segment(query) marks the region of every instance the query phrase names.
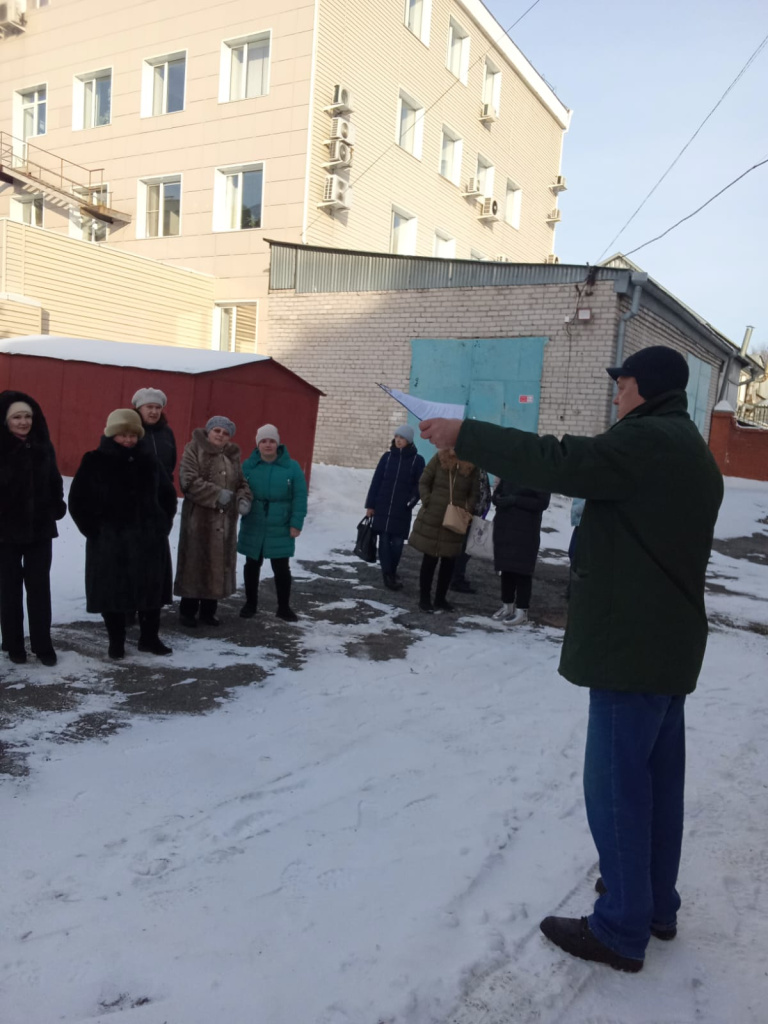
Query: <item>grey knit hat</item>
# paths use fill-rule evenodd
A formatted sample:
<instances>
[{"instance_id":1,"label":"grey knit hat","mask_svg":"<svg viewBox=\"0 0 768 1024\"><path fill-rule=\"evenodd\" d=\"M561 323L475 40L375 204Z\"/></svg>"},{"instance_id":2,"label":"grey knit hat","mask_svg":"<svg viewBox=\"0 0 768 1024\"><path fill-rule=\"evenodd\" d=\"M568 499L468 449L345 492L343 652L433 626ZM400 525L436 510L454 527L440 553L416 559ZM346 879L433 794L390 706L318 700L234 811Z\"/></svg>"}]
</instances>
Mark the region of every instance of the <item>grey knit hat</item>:
<instances>
[{"instance_id":1,"label":"grey knit hat","mask_svg":"<svg viewBox=\"0 0 768 1024\"><path fill-rule=\"evenodd\" d=\"M410 444L412 444L414 439L414 429L409 425L405 424L397 427L394 432L394 437L400 436L406 440Z\"/></svg>"},{"instance_id":2,"label":"grey knit hat","mask_svg":"<svg viewBox=\"0 0 768 1024\"><path fill-rule=\"evenodd\" d=\"M279 432L273 424L264 424L257 431L255 440L257 447L261 441L267 439L273 439L279 446L280 442Z\"/></svg>"},{"instance_id":3,"label":"grey knit hat","mask_svg":"<svg viewBox=\"0 0 768 1024\"><path fill-rule=\"evenodd\" d=\"M230 437L234 437L236 431L236 427L233 421L222 415L215 415L209 419L205 426L205 430L206 434L216 427L222 428L228 432Z\"/></svg>"},{"instance_id":4,"label":"grey knit hat","mask_svg":"<svg viewBox=\"0 0 768 1024\"><path fill-rule=\"evenodd\" d=\"M142 388L135 393L131 401L132 406L137 409L146 404L156 404L160 405L164 408L167 403L167 397L163 391L155 388Z\"/></svg>"}]
</instances>

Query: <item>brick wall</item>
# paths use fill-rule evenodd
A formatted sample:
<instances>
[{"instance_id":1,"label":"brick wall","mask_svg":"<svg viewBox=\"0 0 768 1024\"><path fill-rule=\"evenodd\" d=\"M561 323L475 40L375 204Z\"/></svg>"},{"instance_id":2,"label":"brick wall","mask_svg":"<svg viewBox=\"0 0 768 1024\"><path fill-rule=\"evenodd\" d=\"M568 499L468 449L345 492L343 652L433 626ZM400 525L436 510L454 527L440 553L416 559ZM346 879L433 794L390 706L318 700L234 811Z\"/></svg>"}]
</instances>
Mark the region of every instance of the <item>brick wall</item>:
<instances>
[{"instance_id":1,"label":"brick wall","mask_svg":"<svg viewBox=\"0 0 768 1024\"><path fill-rule=\"evenodd\" d=\"M714 411L712 417L709 444L721 472L725 475L764 481L768 480L768 431L762 429L742 427L738 425L732 411Z\"/></svg>"}]
</instances>

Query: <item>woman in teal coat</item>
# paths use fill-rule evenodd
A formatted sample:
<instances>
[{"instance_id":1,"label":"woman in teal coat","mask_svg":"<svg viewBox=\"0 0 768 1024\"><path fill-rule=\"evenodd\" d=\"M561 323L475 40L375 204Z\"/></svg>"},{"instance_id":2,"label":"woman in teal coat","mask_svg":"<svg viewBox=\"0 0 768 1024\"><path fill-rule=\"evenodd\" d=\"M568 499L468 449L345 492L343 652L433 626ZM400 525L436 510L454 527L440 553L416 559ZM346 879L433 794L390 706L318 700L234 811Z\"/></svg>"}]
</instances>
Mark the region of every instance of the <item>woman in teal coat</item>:
<instances>
[{"instance_id":1,"label":"woman in teal coat","mask_svg":"<svg viewBox=\"0 0 768 1024\"><path fill-rule=\"evenodd\" d=\"M260 572L265 557L270 559L274 575L278 606L276 615L287 621L296 621L298 617L290 607L291 576L289 560L295 551L295 540L301 533L307 510L307 485L299 463L291 458L285 446L280 444L279 433L275 425L267 424L257 430L256 447L241 468L253 496L252 510L241 519L237 550L246 556L244 575L246 602L239 613L242 618L251 618L257 613Z\"/></svg>"}]
</instances>

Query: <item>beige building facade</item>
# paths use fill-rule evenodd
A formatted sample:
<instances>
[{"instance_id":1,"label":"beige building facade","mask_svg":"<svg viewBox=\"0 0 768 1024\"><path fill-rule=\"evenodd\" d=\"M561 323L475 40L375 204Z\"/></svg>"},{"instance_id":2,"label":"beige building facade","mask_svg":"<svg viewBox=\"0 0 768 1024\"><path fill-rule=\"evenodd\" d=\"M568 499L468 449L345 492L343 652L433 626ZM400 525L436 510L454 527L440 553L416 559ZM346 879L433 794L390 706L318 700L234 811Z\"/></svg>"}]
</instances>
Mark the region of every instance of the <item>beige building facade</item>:
<instances>
[{"instance_id":1,"label":"beige building facade","mask_svg":"<svg viewBox=\"0 0 768 1024\"><path fill-rule=\"evenodd\" d=\"M560 192L562 139L571 115L478 0L265 0L256 6L246 0L217 4L189 0L182 13L156 0L85 5L84 0L8 0L0 30L0 221L33 229L50 245L48 260L60 258L52 235L87 244L100 254L114 251L198 274L211 283L205 346L267 350L269 239L422 256L534 262L552 261ZM174 343L200 345L200 331L179 323L170 330ZM29 282L18 298L48 307L48 293L31 294Z\"/></svg>"}]
</instances>

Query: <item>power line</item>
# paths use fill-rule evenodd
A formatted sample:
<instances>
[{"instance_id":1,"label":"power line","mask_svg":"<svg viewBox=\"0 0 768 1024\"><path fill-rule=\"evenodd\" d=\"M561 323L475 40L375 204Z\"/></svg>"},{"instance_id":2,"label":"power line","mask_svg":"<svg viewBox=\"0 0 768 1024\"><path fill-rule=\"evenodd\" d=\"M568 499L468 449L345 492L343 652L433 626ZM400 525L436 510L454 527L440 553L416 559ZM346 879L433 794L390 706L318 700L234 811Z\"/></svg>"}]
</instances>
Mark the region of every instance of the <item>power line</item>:
<instances>
[{"instance_id":1,"label":"power line","mask_svg":"<svg viewBox=\"0 0 768 1024\"><path fill-rule=\"evenodd\" d=\"M629 256L664 237L681 224L693 217L739 181L754 170L768 163L768 158L766 158L749 168L715 194L690 214L682 218L666 230L661 234L628 251L624 255Z\"/></svg>"},{"instance_id":2,"label":"power line","mask_svg":"<svg viewBox=\"0 0 768 1024\"><path fill-rule=\"evenodd\" d=\"M603 251L597 260L598 264L642 209L672 170L712 116L768 43L768 35L766 35L714 106L709 112L680 151L672 162L619 231Z\"/></svg>"},{"instance_id":3,"label":"power line","mask_svg":"<svg viewBox=\"0 0 768 1024\"><path fill-rule=\"evenodd\" d=\"M467 68L467 74L491 52L491 47L497 44L503 37L509 37L509 34L542 0L536 0L496 39L492 42L490 47L480 54L476 60ZM415 119L413 124L408 128L407 132L415 131L417 124L423 121L427 113L433 109L461 80L457 77L453 83L427 107L421 111L421 116ZM367 167L350 182L350 189L354 186L375 166L384 158L393 147L397 146L400 142L391 142ZM324 215L320 213L307 225L306 232Z\"/></svg>"}]
</instances>

